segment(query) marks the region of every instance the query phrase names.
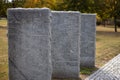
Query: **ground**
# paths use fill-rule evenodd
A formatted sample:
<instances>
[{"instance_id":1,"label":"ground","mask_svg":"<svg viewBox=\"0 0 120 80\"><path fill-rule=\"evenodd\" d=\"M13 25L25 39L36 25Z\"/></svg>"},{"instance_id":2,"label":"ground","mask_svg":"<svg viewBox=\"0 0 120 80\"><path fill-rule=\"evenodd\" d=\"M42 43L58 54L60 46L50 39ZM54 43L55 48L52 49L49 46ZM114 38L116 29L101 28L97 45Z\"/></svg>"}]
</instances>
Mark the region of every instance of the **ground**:
<instances>
[{"instance_id":1,"label":"ground","mask_svg":"<svg viewBox=\"0 0 120 80\"><path fill-rule=\"evenodd\" d=\"M91 74L91 73L99 68L109 61L111 59L116 56L116 55L120 53L120 28L119 28L117 33L113 31L115 30L114 29L113 26L107 26L105 27L101 26L97 26L96 29L96 68L90 69L82 68L80 74L81 72L81 78L84 80L84 78L85 78ZM1 21L0 19L0 80L8 80L8 56L7 51L8 53L7 46L8 48L7 43L8 45L7 40L7 30L6 26L7 24L6 19L2 19ZM66 80L73 80L71 79L63 79Z\"/></svg>"}]
</instances>

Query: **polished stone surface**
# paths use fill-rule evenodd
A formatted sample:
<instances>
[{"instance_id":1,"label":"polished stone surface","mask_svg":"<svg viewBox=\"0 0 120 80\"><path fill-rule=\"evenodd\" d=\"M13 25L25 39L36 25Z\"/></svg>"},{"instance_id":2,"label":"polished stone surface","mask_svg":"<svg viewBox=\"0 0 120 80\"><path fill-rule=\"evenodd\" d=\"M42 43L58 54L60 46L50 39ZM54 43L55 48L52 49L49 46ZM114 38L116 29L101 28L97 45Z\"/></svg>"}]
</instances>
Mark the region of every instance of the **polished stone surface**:
<instances>
[{"instance_id":1,"label":"polished stone surface","mask_svg":"<svg viewBox=\"0 0 120 80\"><path fill-rule=\"evenodd\" d=\"M52 70L51 58L50 39L51 35L50 22L50 10L46 8L41 9L37 8L33 9L15 8L16 9L9 9L8 12L8 34L9 52L9 80L51 80Z\"/></svg>"},{"instance_id":2,"label":"polished stone surface","mask_svg":"<svg viewBox=\"0 0 120 80\"><path fill-rule=\"evenodd\" d=\"M72 11L74 12L60 11L53 11L52 14L52 25L51 34L52 32L51 49L52 60L53 68L53 77L58 78L78 78L79 76L80 69L79 68L80 62L79 64L80 55L79 57L80 53L79 49L80 41L80 29L81 25L80 21L81 21L80 14L81 13L77 12Z\"/></svg>"}]
</instances>

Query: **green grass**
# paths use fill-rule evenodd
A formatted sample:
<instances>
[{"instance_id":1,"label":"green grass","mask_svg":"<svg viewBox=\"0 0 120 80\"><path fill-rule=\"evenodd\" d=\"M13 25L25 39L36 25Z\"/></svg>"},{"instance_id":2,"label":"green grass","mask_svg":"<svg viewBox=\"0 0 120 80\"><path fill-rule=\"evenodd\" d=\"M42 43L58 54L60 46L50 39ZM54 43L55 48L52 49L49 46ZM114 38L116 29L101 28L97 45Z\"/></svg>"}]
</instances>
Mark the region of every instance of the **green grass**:
<instances>
[{"instance_id":1,"label":"green grass","mask_svg":"<svg viewBox=\"0 0 120 80\"><path fill-rule=\"evenodd\" d=\"M81 70L80 74L90 75L92 73L98 69L96 68L81 68Z\"/></svg>"},{"instance_id":2,"label":"green grass","mask_svg":"<svg viewBox=\"0 0 120 80\"><path fill-rule=\"evenodd\" d=\"M117 33L114 32L114 30L113 26L109 26L105 27L101 26L97 26L96 39L96 67L99 68L109 61L111 59L116 56L116 55L120 53L120 30L119 28ZM7 38L6 33L7 35L7 29L3 28L0 28L0 80L8 80L8 56L7 52L8 54ZM88 68L82 68L80 73L81 73L82 76L81 77L88 75L92 73L97 69L95 68L92 69ZM1 19L3 20L0 20L0 27L3 26L1 27L6 27L7 23L5 19ZM74 80L72 79L60 79L63 80ZM53 80L57 80L59 79L55 79Z\"/></svg>"}]
</instances>

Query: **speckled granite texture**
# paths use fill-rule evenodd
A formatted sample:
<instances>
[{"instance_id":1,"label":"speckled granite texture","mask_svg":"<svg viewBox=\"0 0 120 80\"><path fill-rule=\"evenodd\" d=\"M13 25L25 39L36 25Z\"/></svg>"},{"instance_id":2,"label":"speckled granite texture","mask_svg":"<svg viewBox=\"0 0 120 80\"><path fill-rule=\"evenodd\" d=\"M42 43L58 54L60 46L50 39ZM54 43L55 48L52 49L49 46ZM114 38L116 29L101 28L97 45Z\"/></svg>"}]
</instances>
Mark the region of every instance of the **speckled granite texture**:
<instances>
[{"instance_id":1,"label":"speckled granite texture","mask_svg":"<svg viewBox=\"0 0 120 80\"><path fill-rule=\"evenodd\" d=\"M90 67L88 68L96 66L95 65L95 49L96 35L96 14L81 14L81 33L80 38L81 36L80 40L81 38L80 43L81 41L80 46L80 52L81 50L80 55L80 66L83 67Z\"/></svg>"},{"instance_id":2,"label":"speckled granite texture","mask_svg":"<svg viewBox=\"0 0 120 80\"><path fill-rule=\"evenodd\" d=\"M9 51L9 80L51 80L52 70L51 59L51 52L50 47L51 49L50 42L50 38L51 34L50 24L50 10L46 8L40 9L37 8L33 9L16 8L14 9L9 9L8 12L8 33Z\"/></svg>"},{"instance_id":3,"label":"speckled granite texture","mask_svg":"<svg viewBox=\"0 0 120 80\"><path fill-rule=\"evenodd\" d=\"M120 80L120 54L118 55L114 58L111 60L106 64L102 67L92 74L87 78L84 80Z\"/></svg>"},{"instance_id":4,"label":"speckled granite texture","mask_svg":"<svg viewBox=\"0 0 120 80\"><path fill-rule=\"evenodd\" d=\"M79 68L80 62L79 64L80 55L79 57L80 53L79 49L80 37L80 29L81 25L80 20L81 22L80 14L79 12L75 12L59 11L53 11L52 14L52 25L51 34L52 32L51 48L53 68L53 77L56 78L56 77L59 78L78 78L79 76L80 69Z\"/></svg>"}]
</instances>

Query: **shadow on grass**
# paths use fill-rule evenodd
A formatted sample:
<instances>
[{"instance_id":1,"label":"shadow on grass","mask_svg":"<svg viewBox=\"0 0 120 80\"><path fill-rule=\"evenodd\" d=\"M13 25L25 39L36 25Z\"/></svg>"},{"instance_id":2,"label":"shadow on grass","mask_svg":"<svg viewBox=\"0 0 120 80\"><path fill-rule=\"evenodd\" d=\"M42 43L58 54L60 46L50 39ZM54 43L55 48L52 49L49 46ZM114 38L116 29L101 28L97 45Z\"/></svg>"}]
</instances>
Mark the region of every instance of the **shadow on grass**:
<instances>
[{"instance_id":1,"label":"shadow on grass","mask_svg":"<svg viewBox=\"0 0 120 80\"><path fill-rule=\"evenodd\" d=\"M53 77L52 80L81 80L83 79L79 76L78 78L70 77L72 78L61 78ZM80 75L80 74L79 73L79 75Z\"/></svg>"},{"instance_id":2,"label":"shadow on grass","mask_svg":"<svg viewBox=\"0 0 120 80\"><path fill-rule=\"evenodd\" d=\"M107 28L113 28L114 30L115 26L116 25L105 25L107 26L101 25L96 25L96 27L100 27ZM117 26L118 30L120 27L118 26Z\"/></svg>"},{"instance_id":3,"label":"shadow on grass","mask_svg":"<svg viewBox=\"0 0 120 80\"><path fill-rule=\"evenodd\" d=\"M120 32L107 31L97 31L97 33L96 31L97 35L106 36L111 37L115 37L113 36L117 37L120 36Z\"/></svg>"},{"instance_id":4,"label":"shadow on grass","mask_svg":"<svg viewBox=\"0 0 120 80\"><path fill-rule=\"evenodd\" d=\"M77 79L72 79L68 78L70 79L51 79L54 80L83 80L81 78Z\"/></svg>"},{"instance_id":5,"label":"shadow on grass","mask_svg":"<svg viewBox=\"0 0 120 80\"><path fill-rule=\"evenodd\" d=\"M89 75L96 71L97 70L99 69L96 67L92 68L81 68L80 71L81 69L80 73L84 75Z\"/></svg>"},{"instance_id":6,"label":"shadow on grass","mask_svg":"<svg viewBox=\"0 0 120 80\"><path fill-rule=\"evenodd\" d=\"M5 26L0 26L0 29L7 29L7 27Z\"/></svg>"}]
</instances>

